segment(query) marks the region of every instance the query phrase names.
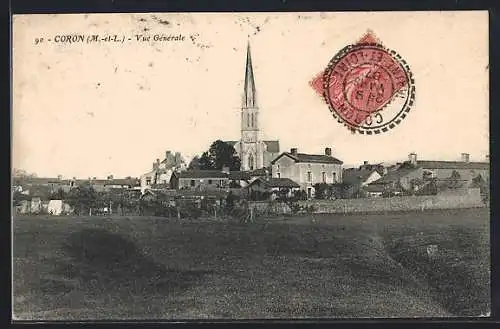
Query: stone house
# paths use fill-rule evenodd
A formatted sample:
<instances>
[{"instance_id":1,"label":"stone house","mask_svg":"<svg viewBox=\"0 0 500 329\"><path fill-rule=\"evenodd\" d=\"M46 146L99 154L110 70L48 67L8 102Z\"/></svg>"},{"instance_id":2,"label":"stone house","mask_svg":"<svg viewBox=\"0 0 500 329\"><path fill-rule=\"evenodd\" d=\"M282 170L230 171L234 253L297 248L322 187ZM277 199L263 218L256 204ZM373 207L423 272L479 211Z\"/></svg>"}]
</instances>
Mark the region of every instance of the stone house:
<instances>
[{"instance_id":1,"label":"stone house","mask_svg":"<svg viewBox=\"0 0 500 329\"><path fill-rule=\"evenodd\" d=\"M284 152L272 161L272 178L287 178L297 183L301 189L306 191L310 199L314 194L314 185L318 183L324 183L331 184L342 183L342 161L332 156L331 148L325 148L324 154L312 154L298 153L297 148L293 148L288 152Z\"/></svg>"},{"instance_id":2,"label":"stone house","mask_svg":"<svg viewBox=\"0 0 500 329\"><path fill-rule=\"evenodd\" d=\"M457 178L467 185L471 184L473 180L479 176L486 181L489 182L490 172L490 168L489 161L475 162L470 162L470 157L468 153L461 153L461 161L445 161L423 160L419 160L416 153L411 153L408 160L404 164L423 169L424 173L429 177L436 178L438 182L445 182L449 180L455 172L458 173Z\"/></svg>"},{"instance_id":3,"label":"stone house","mask_svg":"<svg viewBox=\"0 0 500 329\"><path fill-rule=\"evenodd\" d=\"M377 193L382 191L393 192L397 194L405 191L409 191L413 188L412 181L417 180L422 180L423 174L423 169L419 167L401 167L397 169L390 171L384 176L377 180L365 186L370 193Z\"/></svg>"},{"instance_id":4,"label":"stone house","mask_svg":"<svg viewBox=\"0 0 500 329\"><path fill-rule=\"evenodd\" d=\"M300 185L288 178L280 178L271 177L267 178L258 178L251 182L245 189L245 195L249 196L253 191L262 193L267 192L276 193L285 190L287 191L287 197L293 196L296 191L300 190Z\"/></svg>"},{"instance_id":5,"label":"stone house","mask_svg":"<svg viewBox=\"0 0 500 329\"><path fill-rule=\"evenodd\" d=\"M374 168L367 168L365 162L365 166L361 166L358 168L348 168L343 171L343 182L346 186L346 196L349 197L361 196L365 192L367 192L365 187L371 183L376 181L381 178L382 178L381 171Z\"/></svg>"},{"instance_id":6,"label":"stone house","mask_svg":"<svg viewBox=\"0 0 500 329\"><path fill-rule=\"evenodd\" d=\"M190 171L174 172L171 177L170 186L174 189L181 189L204 190L218 190L225 189L229 187L229 173L217 170L194 170Z\"/></svg>"}]
</instances>

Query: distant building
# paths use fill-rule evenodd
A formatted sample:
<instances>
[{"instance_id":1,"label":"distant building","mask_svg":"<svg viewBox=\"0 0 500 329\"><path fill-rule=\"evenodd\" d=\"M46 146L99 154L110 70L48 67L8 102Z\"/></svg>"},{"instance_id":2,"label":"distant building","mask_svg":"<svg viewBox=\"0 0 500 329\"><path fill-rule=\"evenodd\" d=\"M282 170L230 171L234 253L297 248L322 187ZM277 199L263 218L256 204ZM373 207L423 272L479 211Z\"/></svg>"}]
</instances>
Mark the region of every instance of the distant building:
<instances>
[{"instance_id":1,"label":"distant building","mask_svg":"<svg viewBox=\"0 0 500 329\"><path fill-rule=\"evenodd\" d=\"M268 192L272 192L287 191L286 196L290 197L293 196L294 192L300 190L300 185L288 178L279 178L269 177L268 179L262 178L258 178L251 182L245 189L247 190L246 194L250 196L252 192L261 192L259 193Z\"/></svg>"},{"instance_id":2,"label":"distant building","mask_svg":"<svg viewBox=\"0 0 500 329\"><path fill-rule=\"evenodd\" d=\"M229 181L229 187L234 188L241 188L247 186L251 181L252 176L251 176L249 172L241 171L230 171L228 175Z\"/></svg>"},{"instance_id":3,"label":"distant building","mask_svg":"<svg viewBox=\"0 0 500 329\"><path fill-rule=\"evenodd\" d=\"M381 178L384 171L380 168L368 166L366 162L364 165L357 168L350 168L344 169L343 174L343 182L346 186L346 196L349 197L359 196L362 192L366 190L366 186L371 183Z\"/></svg>"},{"instance_id":4,"label":"distant building","mask_svg":"<svg viewBox=\"0 0 500 329\"><path fill-rule=\"evenodd\" d=\"M81 181L77 184L80 185L84 182L90 185L95 191L102 192L108 191L112 189L132 189L140 187L140 180L136 178L128 178L118 179L112 178L114 179L92 179L85 181Z\"/></svg>"},{"instance_id":5,"label":"distant building","mask_svg":"<svg viewBox=\"0 0 500 329\"><path fill-rule=\"evenodd\" d=\"M423 176L423 169L416 167L408 167L406 168L402 167L395 170L389 171L386 175L375 181L370 183L366 186L366 190L372 193L381 193L384 191L397 193L401 193L404 191L410 191L412 188L412 181L417 180L421 180Z\"/></svg>"},{"instance_id":6,"label":"distant building","mask_svg":"<svg viewBox=\"0 0 500 329\"><path fill-rule=\"evenodd\" d=\"M229 187L229 173L217 170L196 170L190 171L174 172L171 177L170 187L174 189L181 189L204 190L216 190L225 189Z\"/></svg>"},{"instance_id":7,"label":"distant building","mask_svg":"<svg viewBox=\"0 0 500 329\"><path fill-rule=\"evenodd\" d=\"M482 162L471 162L470 157L468 153L461 153L461 161L446 161L424 160L419 160L416 153L411 153L409 156L409 160L403 163L403 165L410 166L418 168L422 168L426 175L433 177L440 181L448 180L452 176L453 172L457 172L459 175L459 179L470 184L473 179L479 176L483 179L489 182L490 170L489 158Z\"/></svg>"},{"instance_id":8,"label":"distant building","mask_svg":"<svg viewBox=\"0 0 500 329\"><path fill-rule=\"evenodd\" d=\"M261 138L259 112L252 62L250 51L250 47L248 44L247 48L247 52L244 87L241 109L241 139L238 141L226 141L226 143L234 146L237 154L241 160L241 170L246 171L251 171L265 167L270 165L271 161L280 153L279 140L263 141Z\"/></svg>"},{"instance_id":9,"label":"distant building","mask_svg":"<svg viewBox=\"0 0 500 329\"><path fill-rule=\"evenodd\" d=\"M162 187L166 188L169 186L171 178L173 172L186 170L186 165L185 161L179 152L174 152L167 150L165 154L165 157L161 162L159 158L153 163L152 170L140 176L140 187L142 194L147 189L157 189Z\"/></svg>"},{"instance_id":10,"label":"distant building","mask_svg":"<svg viewBox=\"0 0 500 329\"><path fill-rule=\"evenodd\" d=\"M299 184L300 188L306 191L309 198L314 195L314 184L321 183L333 184L342 182L342 161L332 156L331 148L325 148L325 154L310 154L298 153L297 148L292 148L290 152L284 152L272 161L272 178L288 178Z\"/></svg>"}]
</instances>

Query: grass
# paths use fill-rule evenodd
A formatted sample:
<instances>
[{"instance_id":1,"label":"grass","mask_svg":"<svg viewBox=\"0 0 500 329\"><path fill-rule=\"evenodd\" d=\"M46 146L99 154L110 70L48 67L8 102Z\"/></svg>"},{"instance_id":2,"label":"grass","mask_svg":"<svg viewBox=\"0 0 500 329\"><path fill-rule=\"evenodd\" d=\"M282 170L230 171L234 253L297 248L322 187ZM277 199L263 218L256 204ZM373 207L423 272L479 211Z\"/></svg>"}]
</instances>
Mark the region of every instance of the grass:
<instances>
[{"instance_id":1,"label":"grass","mask_svg":"<svg viewBox=\"0 0 500 329\"><path fill-rule=\"evenodd\" d=\"M15 319L31 320L161 319L281 318L332 317L354 318L363 317L409 317L476 316L488 312L490 307L489 215L487 210L466 210L367 215L323 215L267 221L247 225L215 222L185 222L155 218L105 218L19 217L14 219L14 299L13 310ZM426 247L434 243L439 249L435 257L428 257Z\"/></svg>"}]
</instances>

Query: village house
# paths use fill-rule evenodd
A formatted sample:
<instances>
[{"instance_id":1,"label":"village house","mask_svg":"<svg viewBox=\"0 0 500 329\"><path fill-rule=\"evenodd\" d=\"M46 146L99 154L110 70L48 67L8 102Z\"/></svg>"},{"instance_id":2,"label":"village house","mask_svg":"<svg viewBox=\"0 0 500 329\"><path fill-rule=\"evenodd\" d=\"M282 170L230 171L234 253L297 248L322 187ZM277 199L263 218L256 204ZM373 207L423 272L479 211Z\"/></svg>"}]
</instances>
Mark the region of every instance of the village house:
<instances>
[{"instance_id":1,"label":"village house","mask_svg":"<svg viewBox=\"0 0 500 329\"><path fill-rule=\"evenodd\" d=\"M252 178L251 174L249 172L239 171L229 171L228 177L229 181L229 187L234 188L242 188L247 186L250 182Z\"/></svg>"},{"instance_id":2,"label":"village house","mask_svg":"<svg viewBox=\"0 0 500 329\"><path fill-rule=\"evenodd\" d=\"M184 160L179 152L173 152L168 149L165 153L165 157L161 162L159 158L153 163L152 170L140 176L140 187L142 194L147 189L165 189L169 188L171 177L173 172L178 171L182 171L186 169L186 164Z\"/></svg>"},{"instance_id":3,"label":"village house","mask_svg":"<svg viewBox=\"0 0 500 329\"><path fill-rule=\"evenodd\" d=\"M308 199L314 195L314 185L318 183L334 184L342 182L342 161L332 156L331 148L325 148L324 154L310 154L298 153L297 148L292 148L290 152L284 152L272 161L272 178L288 178L299 184L300 188L307 192Z\"/></svg>"},{"instance_id":4,"label":"village house","mask_svg":"<svg viewBox=\"0 0 500 329\"><path fill-rule=\"evenodd\" d=\"M412 184L416 180L422 180L423 174L423 169L418 167L407 167L403 166L393 170L388 171L386 175L377 180L372 182L365 186L365 190L369 196L376 196L381 195L385 192L391 192L395 194L399 194L405 191L409 191L414 190L415 186Z\"/></svg>"},{"instance_id":5,"label":"village house","mask_svg":"<svg viewBox=\"0 0 500 329\"><path fill-rule=\"evenodd\" d=\"M346 186L346 190L345 193L347 197L354 197L361 196L366 190L367 185L381 178L387 171L385 168L380 168L380 165L369 165L366 160L363 165L357 168L350 168L344 169L343 174L343 182Z\"/></svg>"},{"instance_id":6,"label":"village house","mask_svg":"<svg viewBox=\"0 0 500 329\"><path fill-rule=\"evenodd\" d=\"M218 190L225 189L229 187L229 173L218 170L194 170L192 171L188 171L174 172L171 177L170 187L174 189L181 189L204 190Z\"/></svg>"},{"instance_id":7,"label":"village house","mask_svg":"<svg viewBox=\"0 0 500 329\"><path fill-rule=\"evenodd\" d=\"M251 182L245 189L245 193L244 193L247 197L252 195L253 192L263 193L268 192L273 194L272 199L278 196L279 192L286 192L285 197L293 197L294 193L300 190L300 185L288 178L277 178L273 177L263 178L259 177Z\"/></svg>"},{"instance_id":8,"label":"village house","mask_svg":"<svg viewBox=\"0 0 500 329\"><path fill-rule=\"evenodd\" d=\"M480 175L485 181L489 181L490 166L488 157L485 161L479 162L471 162L469 153L461 153L461 161L445 161L423 160L417 160L417 153L410 153L408 162L403 163L415 167L422 168L425 174L429 177L436 178L440 182L444 182L452 178L452 175L458 173L457 179L464 182L467 186L469 184Z\"/></svg>"},{"instance_id":9,"label":"village house","mask_svg":"<svg viewBox=\"0 0 500 329\"><path fill-rule=\"evenodd\" d=\"M79 180L77 185L88 184L96 191L99 192L103 192L108 191L112 189L132 189L139 188L141 182L136 178L128 177L123 179L116 179L112 178L106 179L98 179L94 178L87 180Z\"/></svg>"}]
</instances>

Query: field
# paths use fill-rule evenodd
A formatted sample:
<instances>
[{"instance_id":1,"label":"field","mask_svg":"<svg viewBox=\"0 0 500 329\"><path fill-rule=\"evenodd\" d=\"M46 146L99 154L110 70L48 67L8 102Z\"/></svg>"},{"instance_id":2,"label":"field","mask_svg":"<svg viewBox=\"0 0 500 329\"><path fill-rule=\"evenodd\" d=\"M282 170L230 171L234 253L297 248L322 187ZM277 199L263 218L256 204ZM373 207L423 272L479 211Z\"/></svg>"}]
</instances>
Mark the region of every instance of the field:
<instances>
[{"instance_id":1,"label":"field","mask_svg":"<svg viewBox=\"0 0 500 329\"><path fill-rule=\"evenodd\" d=\"M489 213L487 209L440 211L361 215L320 215L297 218L276 219L250 224L243 224L202 221L193 222L152 218L112 218L18 217L14 219L13 280L13 317L18 320L164 319L200 319L313 318L478 316L490 310ZM428 245L437 245L437 252L429 257L427 250Z\"/></svg>"}]
</instances>

